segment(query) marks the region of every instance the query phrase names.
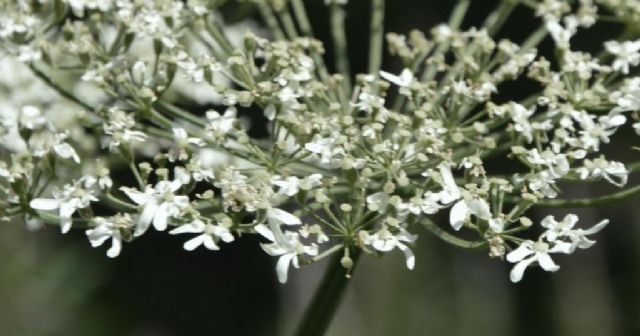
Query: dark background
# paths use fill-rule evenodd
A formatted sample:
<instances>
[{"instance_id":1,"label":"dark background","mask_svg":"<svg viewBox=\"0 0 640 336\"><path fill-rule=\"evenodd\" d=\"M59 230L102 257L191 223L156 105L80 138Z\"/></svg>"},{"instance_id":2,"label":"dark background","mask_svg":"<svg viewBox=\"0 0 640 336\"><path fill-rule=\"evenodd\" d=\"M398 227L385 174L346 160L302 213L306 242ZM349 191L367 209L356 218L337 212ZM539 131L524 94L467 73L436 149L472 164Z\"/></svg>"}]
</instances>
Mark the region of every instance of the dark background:
<instances>
[{"instance_id":1,"label":"dark background","mask_svg":"<svg viewBox=\"0 0 640 336\"><path fill-rule=\"evenodd\" d=\"M153 233L124 246L121 256L112 261L105 257L104 248L92 249L81 231L62 237L56 226L34 233L26 232L21 224L0 225L0 335L280 335L290 333L322 273L322 264L298 271L292 269L289 284L278 285L274 270L276 261L261 252L256 239L245 237L214 252L202 250L187 252L180 248L185 238ZM611 224L596 237L598 243L592 249L554 258L563 267L555 275L529 268L522 283L512 285L508 279L509 264L487 258L484 252L463 251L446 245L421 230L416 250L417 262L415 271L406 270L401 254L394 252L378 260L367 256L356 272L346 298L330 331L329 335L568 335L640 335L640 213L636 199L612 206L583 210L535 210L531 216L537 220L550 213L560 217L569 212L579 213L583 225L588 226L604 218L611 218ZM405 33L414 28L427 31L436 24L447 20L453 1L387 0L387 32ZM352 70L359 73L366 69L370 1L350 0L347 26ZM528 9L516 9L500 36L520 42L540 23ZM577 50L599 50L603 40L615 37L620 29L610 25L599 25L576 37L573 44ZM327 12L321 0L307 0L315 33L326 43L328 64L332 64ZM614 158L635 161L626 149L639 142L632 132L621 132L605 150ZM475 0L463 24L464 28L480 25L497 1ZM611 192L614 188L604 185L566 185L564 198L583 197ZM501 86L498 99L513 99L527 95L537 88L530 83L518 82ZM244 10L240 11L231 4L226 10L228 19L253 13ZM488 162L490 171L508 169L506 160ZM385 67L399 73L401 65L386 56ZM550 41L546 40L541 47L543 55L549 53ZM637 177L631 177L630 186L638 183Z\"/></svg>"}]
</instances>

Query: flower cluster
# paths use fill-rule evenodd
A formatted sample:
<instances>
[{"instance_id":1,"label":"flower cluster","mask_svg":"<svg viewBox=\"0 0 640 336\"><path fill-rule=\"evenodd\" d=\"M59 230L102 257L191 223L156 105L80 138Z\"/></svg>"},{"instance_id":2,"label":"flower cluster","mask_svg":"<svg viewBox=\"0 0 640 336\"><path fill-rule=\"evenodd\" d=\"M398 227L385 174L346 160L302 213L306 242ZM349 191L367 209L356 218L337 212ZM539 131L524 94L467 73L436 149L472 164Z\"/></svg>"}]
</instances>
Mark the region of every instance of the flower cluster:
<instances>
[{"instance_id":1,"label":"flower cluster","mask_svg":"<svg viewBox=\"0 0 640 336\"><path fill-rule=\"evenodd\" d=\"M385 37L389 55L399 59L402 69L382 71L382 6L373 6L369 73L351 76L344 27L345 0L326 0L331 12L337 74L328 71L323 43L312 36L303 1L250 0L263 16L264 28L250 21L228 26L218 7L225 1L161 1L20 0L0 2L0 67L5 75L0 80L0 193L0 214L60 225L64 234L73 227L83 227L92 247L111 242L107 255L116 258L125 243L140 239L151 229L185 237L184 250L203 248L215 251L249 233L260 237L262 250L277 259L276 270L280 282L286 282L290 266L297 268L337 253L348 272L359 252L376 256L398 249L410 270L417 265L412 249L422 228L458 247L486 248L488 255L514 264L510 279L517 283L531 264L550 272L559 269L549 254L569 254L594 244L590 237L609 223L605 220L588 229L577 228L578 216L569 214L560 222L549 215L536 226L527 211L535 206L595 205L599 200L568 200L561 198L563 183L605 181L622 189L639 163L609 160L603 149L609 144L626 145L617 140L619 130L632 129L640 136L640 37L631 30L618 40L604 41L600 57L575 48L571 40L602 17L630 26L640 24L640 13L633 1L584 0L504 1L482 26L463 29L460 24L470 1L459 1L448 24L437 25L429 32L390 33ZM541 25L521 42L495 38L509 13L517 6L528 7ZM503 87L527 80L540 88L523 100L496 99ZM618 199L638 194L638 187L598 199ZM551 56L537 49L545 37L554 43ZM536 241L519 236L521 231L542 232ZM250 128L260 128L267 137L255 137ZM433 224L443 218L447 226Z\"/></svg>"}]
</instances>

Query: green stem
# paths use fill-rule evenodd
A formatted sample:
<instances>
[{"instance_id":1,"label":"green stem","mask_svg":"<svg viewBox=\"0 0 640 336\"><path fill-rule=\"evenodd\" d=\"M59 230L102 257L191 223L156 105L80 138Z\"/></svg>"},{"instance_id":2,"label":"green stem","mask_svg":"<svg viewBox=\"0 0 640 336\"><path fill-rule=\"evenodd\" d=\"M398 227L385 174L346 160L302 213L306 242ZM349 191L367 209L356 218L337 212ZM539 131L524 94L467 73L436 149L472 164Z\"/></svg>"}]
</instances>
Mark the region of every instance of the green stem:
<instances>
[{"instance_id":1,"label":"green stem","mask_svg":"<svg viewBox=\"0 0 640 336\"><path fill-rule=\"evenodd\" d=\"M331 260L320 284L316 290L311 302L305 312L302 320L294 334L297 336L321 336L325 334L340 304L342 298L347 287L349 279L346 275L346 269L341 265L342 254L337 254ZM354 268L359 258L360 251L356 249L351 251L351 258L354 263Z\"/></svg>"},{"instance_id":2,"label":"green stem","mask_svg":"<svg viewBox=\"0 0 640 336\"><path fill-rule=\"evenodd\" d=\"M594 198L576 199L563 200L561 199L548 199L537 202L534 206L541 207L573 208L588 207L610 204L640 195L640 185L612 194Z\"/></svg>"},{"instance_id":3,"label":"green stem","mask_svg":"<svg viewBox=\"0 0 640 336\"><path fill-rule=\"evenodd\" d=\"M50 77L43 72L34 65L30 63L29 67L32 72L35 76L39 78L43 81L50 87L62 96L74 102L89 111L94 111L93 107L77 98L74 94L69 91L53 81Z\"/></svg>"},{"instance_id":4,"label":"green stem","mask_svg":"<svg viewBox=\"0 0 640 336\"><path fill-rule=\"evenodd\" d=\"M258 10L259 10L262 17L274 36L275 40L284 40L285 36L283 31L278 22L271 8L266 2L262 1L257 1Z\"/></svg>"},{"instance_id":5,"label":"green stem","mask_svg":"<svg viewBox=\"0 0 640 336\"><path fill-rule=\"evenodd\" d=\"M335 51L335 60L337 69L344 76L344 86L348 94L350 94L351 88L351 76L348 53L345 25L345 11L343 7L337 4L333 4L330 9L331 26L332 35Z\"/></svg>"},{"instance_id":6,"label":"green stem","mask_svg":"<svg viewBox=\"0 0 640 336\"><path fill-rule=\"evenodd\" d=\"M482 247L487 243L483 241L471 242L454 236L444 230L438 226L432 221L426 218L424 218L421 222L428 230L439 238L444 241L455 246L467 249L474 249Z\"/></svg>"},{"instance_id":7,"label":"green stem","mask_svg":"<svg viewBox=\"0 0 640 336\"><path fill-rule=\"evenodd\" d=\"M369 61L369 66L368 73L377 77L382 65L383 51L384 20L385 8L385 0L372 0L372 7L371 21L370 34Z\"/></svg>"}]
</instances>

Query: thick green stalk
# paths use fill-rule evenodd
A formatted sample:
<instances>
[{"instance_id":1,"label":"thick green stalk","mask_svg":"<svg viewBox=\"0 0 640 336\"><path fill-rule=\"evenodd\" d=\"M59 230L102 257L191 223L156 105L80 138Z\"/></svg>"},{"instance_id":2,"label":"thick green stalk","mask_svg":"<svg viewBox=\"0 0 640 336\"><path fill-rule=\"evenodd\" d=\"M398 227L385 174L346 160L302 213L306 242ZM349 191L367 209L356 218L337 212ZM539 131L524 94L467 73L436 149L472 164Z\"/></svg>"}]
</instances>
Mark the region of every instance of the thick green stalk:
<instances>
[{"instance_id":1,"label":"thick green stalk","mask_svg":"<svg viewBox=\"0 0 640 336\"><path fill-rule=\"evenodd\" d=\"M294 335L299 336L321 336L325 334L339 306L349 281L346 275L347 270L341 265L342 254L336 254L330 261L327 269L311 301L304 314L303 318L295 331ZM351 258L356 266L360 253L357 249L351 251Z\"/></svg>"},{"instance_id":2,"label":"thick green stalk","mask_svg":"<svg viewBox=\"0 0 640 336\"><path fill-rule=\"evenodd\" d=\"M377 77L382 65L383 52L384 24L385 4L385 0L372 0L372 8L370 32L369 61L368 73Z\"/></svg>"}]
</instances>

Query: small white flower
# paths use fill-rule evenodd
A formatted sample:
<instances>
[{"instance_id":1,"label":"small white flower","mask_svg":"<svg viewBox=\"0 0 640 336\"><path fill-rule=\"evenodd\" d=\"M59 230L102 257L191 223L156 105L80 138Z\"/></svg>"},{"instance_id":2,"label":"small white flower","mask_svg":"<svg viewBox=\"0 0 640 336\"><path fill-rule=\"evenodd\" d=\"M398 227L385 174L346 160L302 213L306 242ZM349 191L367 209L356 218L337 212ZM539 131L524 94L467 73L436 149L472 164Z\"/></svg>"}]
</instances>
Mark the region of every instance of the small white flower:
<instances>
[{"instance_id":1,"label":"small white flower","mask_svg":"<svg viewBox=\"0 0 640 336\"><path fill-rule=\"evenodd\" d=\"M267 209L266 218L269 223L273 225L279 225L283 224L292 226L293 225L301 225L301 219L286 211L277 208L271 207Z\"/></svg>"},{"instance_id":2,"label":"small white flower","mask_svg":"<svg viewBox=\"0 0 640 336\"><path fill-rule=\"evenodd\" d=\"M443 162L438 165L442 179L442 186L443 190L439 193L440 201L441 203L446 205L451 203L457 200L461 197L461 193L459 188L455 182L451 169L448 163Z\"/></svg>"},{"instance_id":3,"label":"small white flower","mask_svg":"<svg viewBox=\"0 0 640 336\"><path fill-rule=\"evenodd\" d=\"M368 209L371 211L376 211L380 213L384 213L388 206L390 198L388 193L383 192L380 192L367 196L366 200Z\"/></svg>"},{"instance_id":4,"label":"small white flower","mask_svg":"<svg viewBox=\"0 0 640 336\"><path fill-rule=\"evenodd\" d=\"M483 220L490 221L492 217L488 203L484 199L478 198L472 198L468 200L463 199L454 204L450 212L450 224L454 230L460 230L471 214Z\"/></svg>"},{"instance_id":5,"label":"small white flower","mask_svg":"<svg viewBox=\"0 0 640 336\"><path fill-rule=\"evenodd\" d=\"M567 253L572 253L577 248L585 249L590 247L596 242L589 239L585 236L597 233L601 230L608 224L609 220L604 220L598 223L591 228L586 230L580 229L574 229L575 225L578 221L578 217L574 214L569 214L564 217L562 221L556 221L554 217L550 215L544 218L540 224L548 230L541 236L550 242L557 242L564 238L568 239L570 241L567 249ZM561 241L566 244L567 242Z\"/></svg>"},{"instance_id":6,"label":"small white flower","mask_svg":"<svg viewBox=\"0 0 640 336\"><path fill-rule=\"evenodd\" d=\"M627 183L629 171L628 171L622 162L608 161L602 157L592 160L586 159L583 162L584 166L579 168L576 170L582 179L593 178L603 178L609 182L619 187L623 186Z\"/></svg>"},{"instance_id":7,"label":"small white flower","mask_svg":"<svg viewBox=\"0 0 640 336\"><path fill-rule=\"evenodd\" d=\"M209 122L207 126L207 130L212 133L214 137L219 138L224 136L231 131L234 127L234 123L236 120L236 110L233 108L229 108L225 111L224 115L220 115L217 111L211 110L206 113L206 117Z\"/></svg>"},{"instance_id":8,"label":"small white flower","mask_svg":"<svg viewBox=\"0 0 640 336\"><path fill-rule=\"evenodd\" d=\"M551 258L549 254L561 252L566 254L566 248L562 245L557 244L550 248L549 244L542 241L535 241L527 240L522 242L519 247L509 253L506 258L510 263L516 263L510 274L510 278L512 282L517 283L522 279L525 269L533 263L537 261L540 266L546 271L555 272L560 268Z\"/></svg>"},{"instance_id":9,"label":"small white flower","mask_svg":"<svg viewBox=\"0 0 640 336\"><path fill-rule=\"evenodd\" d=\"M201 245L210 250L219 250L219 247L216 243L217 240L221 240L227 243L234 241L234 237L231 233L228 226L221 223L216 224L206 223L199 219L197 219L189 223L182 225L168 232L171 234L196 233L199 235L184 243L183 248L188 251L192 251Z\"/></svg>"},{"instance_id":10,"label":"small white flower","mask_svg":"<svg viewBox=\"0 0 640 336\"><path fill-rule=\"evenodd\" d=\"M624 74L629 74L629 66L637 66L640 62L640 40L634 41L628 41L620 42L614 40L605 42L605 47L608 52L616 57L612 66L613 70L622 72Z\"/></svg>"},{"instance_id":11,"label":"small white flower","mask_svg":"<svg viewBox=\"0 0 640 336\"><path fill-rule=\"evenodd\" d=\"M413 81L414 77L412 71L408 69L404 69L400 75L398 76L392 74L384 71L380 71L380 76L387 81L396 85L400 87L406 88L406 87L410 86Z\"/></svg>"},{"instance_id":12,"label":"small white flower","mask_svg":"<svg viewBox=\"0 0 640 336\"><path fill-rule=\"evenodd\" d=\"M370 234L366 231L359 231L360 240L366 245L370 245L375 249L381 252L388 252L397 247L399 249L404 253L406 261L406 265L408 269L414 269L415 265L415 257L413 253L406 243L414 243L417 238L417 235L413 235L409 233L404 229L400 228L398 233L395 235L385 226L374 234Z\"/></svg>"},{"instance_id":13,"label":"small white flower","mask_svg":"<svg viewBox=\"0 0 640 336\"><path fill-rule=\"evenodd\" d=\"M299 268L299 256L304 254L315 257L318 253L318 247L314 244L307 246L301 243L299 238L299 234L290 231L282 232L278 225L270 225L271 229L267 228L263 223L254 227L257 232L272 242L269 244L261 243L262 249L268 254L272 256L279 256L276 268L278 279L280 283L286 283L288 275L288 270L291 264L296 268Z\"/></svg>"},{"instance_id":14,"label":"small white flower","mask_svg":"<svg viewBox=\"0 0 640 336\"><path fill-rule=\"evenodd\" d=\"M95 227L87 230L85 232L93 248L95 247L101 246L106 240L111 239L111 246L107 252L107 257L114 258L119 255L122 247L122 230L130 230L133 226L133 221L129 214L119 214L111 218L95 217L93 220Z\"/></svg>"},{"instance_id":15,"label":"small white flower","mask_svg":"<svg viewBox=\"0 0 640 336\"><path fill-rule=\"evenodd\" d=\"M319 186L322 178L322 174L313 174L303 179L301 179L295 176L291 176L284 178L278 175L274 175L271 179L271 183L279 188L277 194L281 195L285 195L291 197L297 194L300 189L304 189L308 190L315 187Z\"/></svg>"},{"instance_id":16,"label":"small white flower","mask_svg":"<svg viewBox=\"0 0 640 336\"><path fill-rule=\"evenodd\" d=\"M191 146L189 145L194 145L200 147L204 147L206 143L202 139L194 137L189 137L187 131L183 128L173 128L174 138L179 148L185 148Z\"/></svg>"},{"instance_id":17,"label":"small white flower","mask_svg":"<svg viewBox=\"0 0 640 336\"><path fill-rule=\"evenodd\" d=\"M36 129L45 125L47 121L40 110L40 109L34 106L28 106L23 106L19 119L19 124L23 127L32 130Z\"/></svg>"},{"instance_id":18,"label":"small white flower","mask_svg":"<svg viewBox=\"0 0 640 336\"><path fill-rule=\"evenodd\" d=\"M576 34L579 23L575 16L566 16L564 22L564 26L557 21L553 20L547 21L546 25L547 29L551 35L555 42L557 47L561 49L568 49L570 46L570 39Z\"/></svg>"},{"instance_id":19,"label":"small white flower","mask_svg":"<svg viewBox=\"0 0 640 336\"><path fill-rule=\"evenodd\" d=\"M189 205L189 200L188 196L174 194L182 186L182 182L178 179L173 181L160 181L153 187L148 185L144 192L125 187L120 188L130 199L143 208L133 236L140 236L147 230L152 222L157 231L166 231L168 219L177 217L181 211Z\"/></svg>"},{"instance_id":20,"label":"small white flower","mask_svg":"<svg viewBox=\"0 0 640 336\"><path fill-rule=\"evenodd\" d=\"M82 209L88 207L90 203L98 201L98 199L95 195L94 185L96 184L96 179L92 177L85 177L72 184L65 185L62 190L53 190L54 199L42 198L33 199L30 203L30 207L37 210L49 211L58 209L59 216L61 221L61 229L62 233L66 233L70 230L72 223L71 217L78 209Z\"/></svg>"}]
</instances>

